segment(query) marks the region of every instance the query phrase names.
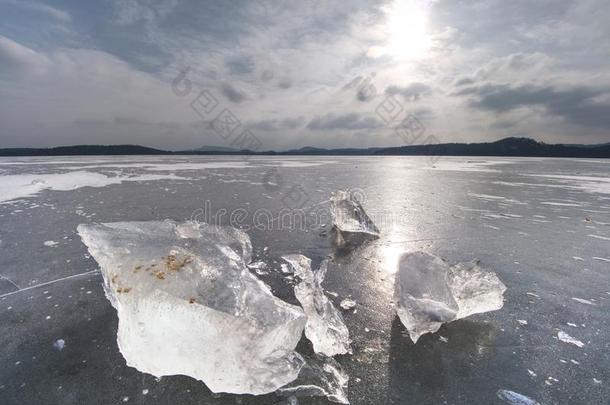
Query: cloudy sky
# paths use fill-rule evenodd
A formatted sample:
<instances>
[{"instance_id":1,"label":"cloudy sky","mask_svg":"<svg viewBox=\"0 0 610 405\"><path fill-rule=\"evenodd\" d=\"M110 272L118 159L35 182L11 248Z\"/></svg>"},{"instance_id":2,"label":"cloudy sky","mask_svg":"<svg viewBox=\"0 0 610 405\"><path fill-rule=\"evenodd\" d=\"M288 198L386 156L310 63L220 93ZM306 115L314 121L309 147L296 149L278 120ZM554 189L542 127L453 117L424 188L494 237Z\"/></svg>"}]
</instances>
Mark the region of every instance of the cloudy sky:
<instances>
[{"instance_id":1,"label":"cloudy sky","mask_svg":"<svg viewBox=\"0 0 610 405\"><path fill-rule=\"evenodd\" d=\"M606 0L407 0L387 1L365 0L338 1L322 0L277 1L215 0L61 0L42 2L31 0L0 0L0 147L17 147L133 143L168 149L179 149L211 145L230 147L244 140L244 131L259 142L258 149L283 149L306 146L331 147L389 146L409 143L495 140L509 136L529 136L546 142L569 143L610 142L610 3ZM414 116L424 129L410 139L398 135L395 129Z\"/></svg>"}]
</instances>

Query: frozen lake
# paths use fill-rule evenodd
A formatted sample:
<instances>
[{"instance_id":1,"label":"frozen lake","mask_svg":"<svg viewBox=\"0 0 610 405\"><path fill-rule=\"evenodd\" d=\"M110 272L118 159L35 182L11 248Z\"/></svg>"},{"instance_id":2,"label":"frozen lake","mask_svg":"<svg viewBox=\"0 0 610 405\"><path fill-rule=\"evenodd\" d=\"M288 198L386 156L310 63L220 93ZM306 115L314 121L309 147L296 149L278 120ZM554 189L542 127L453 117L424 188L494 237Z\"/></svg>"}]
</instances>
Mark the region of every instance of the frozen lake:
<instances>
[{"instance_id":1,"label":"frozen lake","mask_svg":"<svg viewBox=\"0 0 610 405\"><path fill-rule=\"evenodd\" d=\"M324 286L335 305L348 296L357 302L355 310L342 311L352 339L353 354L336 357L350 377L348 394L351 404L502 403L497 390L512 390L544 404L608 404L610 389L610 160L512 158L344 157L59 157L0 159L0 380L1 404L145 403L150 404L276 404L284 399L273 394L258 397L211 393L203 383L182 375L156 379L127 366L116 344L117 316L103 292L97 266L76 233L78 223L190 219L240 227L251 236L256 259L268 262L268 274L260 275L278 297L294 303L294 297L279 271L282 254L303 253L317 262L332 257ZM507 286L504 308L443 326L438 333L425 335L414 346L395 314L391 303L397 257L403 252L423 250L456 262L479 258L485 266L493 269ZM332 190L349 189L357 195L382 234L380 239L348 251L336 251L329 235L328 199ZM300 404L326 404L327 399L299 397ZM561 331L582 342L581 346L558 340ZM310 344L303 339L297 350L311 352Z\"/></svg>"}]
</instances>

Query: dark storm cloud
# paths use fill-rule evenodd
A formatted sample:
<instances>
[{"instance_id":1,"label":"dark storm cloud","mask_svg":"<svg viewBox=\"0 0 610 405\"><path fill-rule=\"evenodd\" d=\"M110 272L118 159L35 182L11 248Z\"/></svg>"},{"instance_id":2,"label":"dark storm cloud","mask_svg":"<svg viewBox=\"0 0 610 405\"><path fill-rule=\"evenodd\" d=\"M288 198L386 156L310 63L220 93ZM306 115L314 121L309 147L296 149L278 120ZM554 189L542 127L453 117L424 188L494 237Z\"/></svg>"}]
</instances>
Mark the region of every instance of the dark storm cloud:
<instances>
[{"instance_id":1,"label":"dark storm cloud","mask_svg":"<svg viewBox=\"0 0 610 405\"><path fill-rule=\"evenodd\" d=\"M458 87L461 86L470 85L475 83L475 81L473 78L469 77L460 77L462 78L457 78L454 83L454 85Z\"/></svg>"},{"instance_id":2,"label":"dark storm cloud","mask_svg":"<svg viewBox=\"0 0 610 405\"><path fill-rule=\"evenodd\" d=\"M229 69L230 73L238 75L242 75L252 73L255 69L255 61L251 56L247 55L238 55L236 56L230 56L225 59L225 66Z\"/></svg>"},{"instance_id":3,"label":"dark storm cloud","mask_svg":"<svg viewBox=\"0 0 610 405\"><path fill-rule=\"evenodd\" d=\"M373 117L361 115L357 113L349 113L340 115L328 114L313 119L308 123L307 128L311 130L350 130L373 129L377 129L383 127L382 123Z\"/></svg>"},{"instance_id":4,"label":"dark storm cloud","mask_svg":"<svg viewBox=\"0 0 610 405\"><path fill-rule=\"evenodd\" d=\"M229 100L234 103L241 103L246 97L244 93L235 88L230 84L226 83L225 83L221 86L221 90L224 96Z\"/></svg>"},{"instance_id":5,"label":"dark storm cloud","mask_svg":"<svg viewBox=\"0 0 610 405\"><path fill-rule=\"evenodd\" d=\"M274 119L268 119L250 123L248 127L254 130L267 131L273 131L291 129L295 129L301 127L305 121L303 117L294 117L296 118Z\"/></svg>"},{"instance_id":6,"label":"dark storm cloud","mask_svg":"<svg viewBox=\"0 0 610 405\"><path fill-rule=\"evenodd\" d=\"M473 96L469 103L473 107L488 111L505 112L522 107L538 107L543 108L550 114L562 117L567 121L576 125L610 129L610 103L595 100L603 95L609 95L608 89L603 90L586 87L577 87L562 89L549 86L524 85L515 87L505 84L486 84L481 86L464 89L455 94Z\"/></svg>"},{"instance_id":7,"label":"dark storm cloud","mask_svg":"<svg viewBox=\"0 0 610 405\"><path fill-rule=\"evenodd\" d=\"M415 82L417 83L412 83L406 86L401 86L393 85L386 88L385 93L389 95L400 95L411 101L415 101L421 98L421 96L427 94L431 92L431 87L423 83L419 83Z\"/></svg>"},{"instance_id":8,"label":"dark storm cloud","mask_svg":"<svg viewBox=\"0 0 610 405\"><path fill-rule=\"evenodd\" d=\"M288 89L292 87L292 81L288 78L283 78L278 82L277 87L281 89Z\"/></svg>"}]
</instances>

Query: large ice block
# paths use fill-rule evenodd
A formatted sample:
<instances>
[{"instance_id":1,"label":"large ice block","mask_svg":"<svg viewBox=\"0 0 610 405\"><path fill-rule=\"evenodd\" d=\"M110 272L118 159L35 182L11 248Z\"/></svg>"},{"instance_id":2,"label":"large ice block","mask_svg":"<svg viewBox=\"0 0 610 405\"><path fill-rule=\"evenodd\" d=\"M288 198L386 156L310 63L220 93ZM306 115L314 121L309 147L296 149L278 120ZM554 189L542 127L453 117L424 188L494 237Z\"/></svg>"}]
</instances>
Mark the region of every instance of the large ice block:
<instances>
[{"instance_id":1,"label":"large ice block","mask_svg":"<svg viewBox=\"0 0 610 405\"><path fill-rule=\"evenodd\" d=\"M261 394L271 392L295 379L305 362L294 349L301 337L306 319L302 310L273 296L267 286L248 271L246 264L250 262L252 248L247 234L232 227L217 227L191 222L156 221L152 222L127 222L78 225L78 233L101 268L106 295L117 311L119 319L117 337L119 348L128 365L155 376L187 375L202 381L214 392Z\"/></svg>"},{"instance_id":2,"label":"large ice block","mask_svg":"<svg viewBox=\"0 0 610 405\"><path fill-rule=\"evenodd\" d=\"M352 195L349 191L340 190L332 193L330 200L331 214L334 229L337 234L339 244L348 243L359 242L363 239L369 238L377 238L379 235L379 231L362 206Z\"/></svg>"},{"instance_id":3,"label":"large ice block","mask_svg":"<svg viewBox=\"0 0 610 405\"><path fill-rule=\"evenodd\" d=\"M497 310L503 307L503 297L506 287L493 272L485 270L480 266L478 260L450 265L439 257L423 252L406 253L400 258L396 275L394 298L397 314L409 333L411 339L415 344L421 335L436 332L442 324L466 317L473 314Z\"/></svg>"},{"instance_id":4,"label":"large ice block","mask_svg":"<svg viewBox=\"0 0 610 405\"><path fill-rule=\"evenodd\" d=\"M338 354L344 354L350 352L350 344L349 333L341 314L325 294L321 284L325 277L327 269L327 260L323 261L317 271L313 272L311 268L311 260L304 255L294 254L281 257L294 269L294 274L302 280L294 288L296 298L301 304L307 317L307 322L305 328L305 335L312 343L315 352L330 356Z\"/></svg>"}]
</instances>

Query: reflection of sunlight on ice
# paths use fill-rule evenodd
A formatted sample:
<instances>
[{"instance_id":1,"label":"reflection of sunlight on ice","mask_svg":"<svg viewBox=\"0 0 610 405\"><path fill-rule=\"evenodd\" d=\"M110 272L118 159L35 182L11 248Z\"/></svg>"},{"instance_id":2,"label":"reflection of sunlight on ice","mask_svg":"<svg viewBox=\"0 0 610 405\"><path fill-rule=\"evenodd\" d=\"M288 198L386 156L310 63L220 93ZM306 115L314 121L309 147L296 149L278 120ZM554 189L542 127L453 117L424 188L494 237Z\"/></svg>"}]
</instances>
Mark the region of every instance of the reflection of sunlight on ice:
<instances>
[{"instance_id":1,"label":"reflection of sunlight on ice","mask_svg":"<svg viewBox=\"0 0 610 405\"><path fill-rule=\"evenodd\" d=\"M380 253L383 270L389 273L396 273L398 265L398 262L400 255L408 250L403 243L399 242L401 234L400 229L395 224L389 233L387 240L380 249Z\"/></svg>"}]
</instances>

